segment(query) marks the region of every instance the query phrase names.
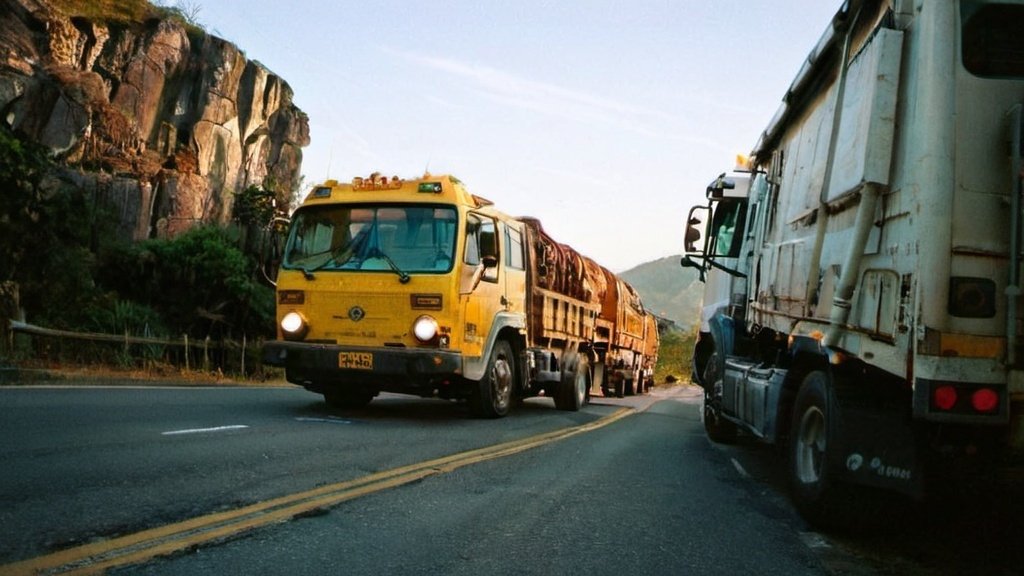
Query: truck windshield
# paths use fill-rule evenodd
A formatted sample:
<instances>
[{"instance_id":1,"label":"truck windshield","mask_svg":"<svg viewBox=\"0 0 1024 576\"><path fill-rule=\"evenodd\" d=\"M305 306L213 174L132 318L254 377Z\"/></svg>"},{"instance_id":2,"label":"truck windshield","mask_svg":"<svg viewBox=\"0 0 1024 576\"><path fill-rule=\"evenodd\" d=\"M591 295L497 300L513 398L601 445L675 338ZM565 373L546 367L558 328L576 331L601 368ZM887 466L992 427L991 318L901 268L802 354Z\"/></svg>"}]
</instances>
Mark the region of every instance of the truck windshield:
<instances>
[{"instance_id":1,"label":"truck windshield","mask_svg":"<svg viewBox=\"0 0 1024 576\"><path fill-rule=\"evenodd\" d=\"M326 205L301 208L294 216L285 251L284 268L311 271L327 270L400 271L404 273L443 273L452 269L457 223L457 212L453 207L414 205Z\"/></svg>"}]
</instances>

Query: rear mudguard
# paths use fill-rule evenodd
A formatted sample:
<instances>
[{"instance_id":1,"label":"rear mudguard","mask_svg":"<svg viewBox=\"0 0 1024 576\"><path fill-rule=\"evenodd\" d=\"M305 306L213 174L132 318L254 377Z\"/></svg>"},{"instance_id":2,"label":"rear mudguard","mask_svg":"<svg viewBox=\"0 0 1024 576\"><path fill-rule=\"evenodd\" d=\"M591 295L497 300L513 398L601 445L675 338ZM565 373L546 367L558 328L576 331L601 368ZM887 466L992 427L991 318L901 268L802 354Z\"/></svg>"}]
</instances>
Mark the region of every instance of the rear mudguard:
<instances>
[{"instance_id":1,"label":"rear mudguard","mask_svg":"<svg viewBox=\"0 0 1024 576\"><path fill-rule=\"evenodd\" d=\"M841 350L827 348L812 338L796 337L791 348L794 354L793 367L790 371L793 394L789 398L794 398L804 376L812 370L824 370L828 375L829 438L831 443L828 465L835 478L849 483L876 487L917 497L924 493L924 466L910 411L911 393L904 380L876 369Z\"/></svg>"}]
</instances>

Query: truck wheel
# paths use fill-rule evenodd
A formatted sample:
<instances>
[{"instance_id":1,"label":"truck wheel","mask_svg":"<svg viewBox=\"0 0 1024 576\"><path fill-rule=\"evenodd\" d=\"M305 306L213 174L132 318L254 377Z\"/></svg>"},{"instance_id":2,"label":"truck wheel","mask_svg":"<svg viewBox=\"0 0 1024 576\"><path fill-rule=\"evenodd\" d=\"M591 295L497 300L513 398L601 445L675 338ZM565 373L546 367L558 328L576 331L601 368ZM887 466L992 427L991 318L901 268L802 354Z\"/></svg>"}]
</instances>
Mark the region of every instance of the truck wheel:
<instances>
[{"instance_id":1,"label":"truck wheel","mask_svg":"<svg viewBox=\"0 0 1024 576\"><path fill-rule=\"evenodd\" d=\"M635 394L636 380L632 377L624 379L623 392L623 396L631 396Z\"/></svg>"},{"instance_id":2,"label":"truck wheel","mask_svg":"<svg viewBox=\"0 0 1024 576\"><path fill-rule=\"evenodd\" d=\"M370 403L375 395L373 392L364 388L347 388L340 390L335 390L328 392L324 392L323 395L328 406L338 409L351 409L364 407Z\"/></svg>"},{"instance_id":3,"label":"truck wheel","mask_svg":"<svg viewBox=\"0 0 1024 576\"><path fill-rule=\"evenodd\" d=\"M790 480L792 497L797 510L812 524L831 525L845 515L838 507L846 501L846 494L840 494L841 489L830 476L828 465L831 443L830 420L833 416L828 399L828 377L823 371L813 371L805 378L795 399L790 439Z\"/></svg>"},{"instance_id":4,"label":"truck wheel","mask_svg":"<svg viewBox=\"0 0 1024 576\"><path fill-rule=\"evenodd\" d=\"M622 375L618 373L614 375L614 393L615 397L622 398L625 394L625 379Z\"/></svg>"},{"instance_id":5,"label":"truck wheel","mask_svg":"<svg viewBox=\"0 0 1024 576\"><path fill-rule=\"evenodd\" d=\"M585 357L575 356L567 360L566 367L563 372L558 391L554 397L556 409L568 411L578 411L586 404L590 383L589 365Z\"/></svg>"},{"instance_id":6,"label":"truck wheel","mask_svg":"<svg viewBox=\"0 0 1024 576\"><path fill-rule=\"evenodd\" d=\"M486 418L499 418L505 416L508 412L511 404L514 379L513 365L514 361L512 350L509 344L503 340L497 340L490 356L483 378L476 384L471 400L474 413L478 416Z\"/></svg>"},{"instance_id":7,"label":"truck wheel","mask_svg":"<svg viewBox=\"0 0 1024 576\"><path fill-rule=\"evenodd\" d=\"M736 425L722 416L721 412L722 378L718 373L718 367L717 354L712 354L705 368L703 379L705 384L702 417L706 434L711 441L718 443L729 443L735 440L737 433Z\"/></svg>"}]
</instances>

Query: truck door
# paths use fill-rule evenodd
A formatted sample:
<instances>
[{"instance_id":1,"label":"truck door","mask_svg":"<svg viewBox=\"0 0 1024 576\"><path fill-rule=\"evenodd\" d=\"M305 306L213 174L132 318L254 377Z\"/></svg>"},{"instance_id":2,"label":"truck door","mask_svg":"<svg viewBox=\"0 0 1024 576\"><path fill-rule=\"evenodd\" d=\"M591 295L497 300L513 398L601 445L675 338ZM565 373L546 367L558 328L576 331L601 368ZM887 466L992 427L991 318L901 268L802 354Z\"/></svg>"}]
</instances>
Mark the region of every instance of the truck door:
<instances>
[{"instance_id":1,"label":"truck door","mask_svg":"<svg viewBox=\"0 0 1024 576\"><path fill-rule=\"evenodd\" d=\"M460 285L460 298L464 315L463 337L464 341L463 353L468 356L482 356L496 314L504 309L504 285L500 284L502 267L498 247L497 225L494 219L474 212L467 215L465 247Z\"/></svg>"}]
</instances>

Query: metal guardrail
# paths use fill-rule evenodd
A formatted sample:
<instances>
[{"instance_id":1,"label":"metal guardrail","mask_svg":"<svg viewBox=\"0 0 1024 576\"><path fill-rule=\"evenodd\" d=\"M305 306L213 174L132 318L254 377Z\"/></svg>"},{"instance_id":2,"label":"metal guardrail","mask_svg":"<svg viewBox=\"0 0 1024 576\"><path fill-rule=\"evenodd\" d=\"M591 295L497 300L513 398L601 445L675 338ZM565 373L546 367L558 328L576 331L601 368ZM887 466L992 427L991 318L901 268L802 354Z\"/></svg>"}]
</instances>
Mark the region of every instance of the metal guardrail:
<instances>
[{"instance_id":1,"label":"metal guardrail","mask_svg":"<svg viewBox=\"0 0 1024 576\"><path fill-rule=\"evenodd\" d=\"M98 342L122 343L128 345L134 344L174 346L188 345L188 337L184 336L184 340L172 340L132 336L127 333L123 336L110 334L83 332L75 332L41 327L15 320L10 320L9 327L12 331L31 335L64 338Z\"/></svg>"},{"instance_id":2,"label":"metal guardrail","mask_svg":"<svg viewBox=\"0 0 1024 576\"><path fill-rule=\"evenodd\" d=\"M123 345L127 351L132 345L176 347L183 348L185 369L190 371L191 365L189 349L202 349L203 364L209 364L209 350L214 349L231 350L239 353L241 373L246 374L245 358L250 346L244 334L241 343L232 340L192 339L186 334L179 339L156 338L136 336L126 333L122 335L87 332L79 332L47 328L12 319L8 323L9 334L19 333L34 336L94 342L102 342ZM260 343L255 348L261 348Z\"/></svg>"}]
</instances>

